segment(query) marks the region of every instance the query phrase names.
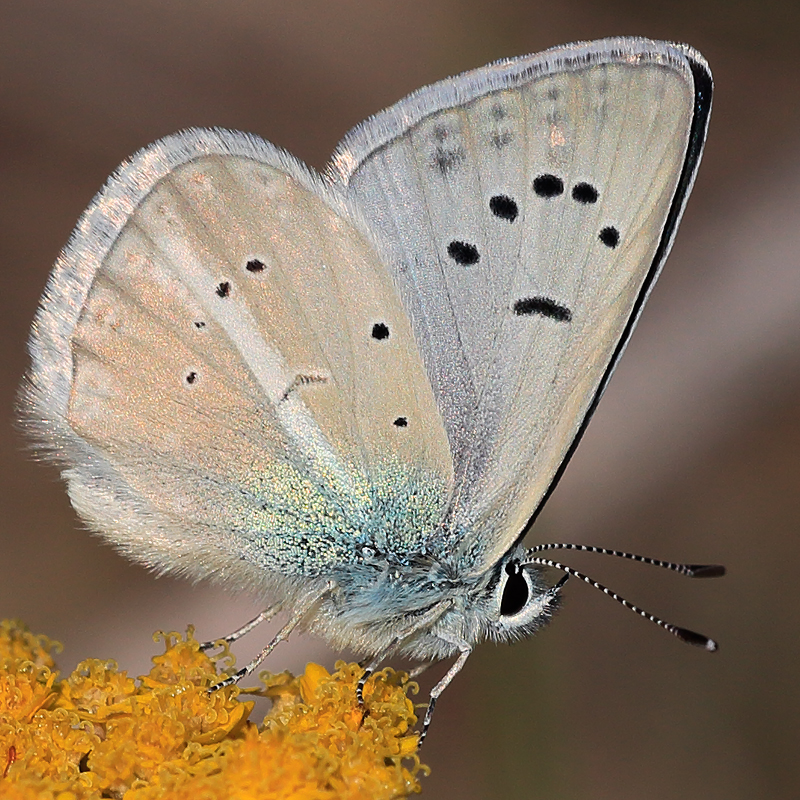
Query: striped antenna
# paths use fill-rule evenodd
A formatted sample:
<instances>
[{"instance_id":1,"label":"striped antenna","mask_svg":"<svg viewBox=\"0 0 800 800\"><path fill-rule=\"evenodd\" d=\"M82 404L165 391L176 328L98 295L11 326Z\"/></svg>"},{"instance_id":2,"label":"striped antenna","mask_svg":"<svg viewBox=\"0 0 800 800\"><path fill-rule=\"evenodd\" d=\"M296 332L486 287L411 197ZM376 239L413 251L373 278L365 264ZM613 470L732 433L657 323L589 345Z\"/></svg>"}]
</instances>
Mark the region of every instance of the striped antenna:
<instances>
[{"instance_id":1,"label":"striped antenna","mask_svg":"<svg viewBox=\"0 0 800 800\"><path fill-rule=\"evenodd\" d=\"M526 551L526 560L519 566L536 565L552 567L579 579L610 597L628 609L654 623L686 643L703 648L710 652L718 650L718 644L713 640L703 635L667 622L661 618L642 609L583 573L556 561L538 556L531 558L535 554L543 551L560 549L595 553L623 558L663 568L693 578L719 577L725 574L725 568L720 565L706 565L684 564L665 561L626 552L591 546L562 543L549 543L535 546Z\"/></svg>"}]
</instances>

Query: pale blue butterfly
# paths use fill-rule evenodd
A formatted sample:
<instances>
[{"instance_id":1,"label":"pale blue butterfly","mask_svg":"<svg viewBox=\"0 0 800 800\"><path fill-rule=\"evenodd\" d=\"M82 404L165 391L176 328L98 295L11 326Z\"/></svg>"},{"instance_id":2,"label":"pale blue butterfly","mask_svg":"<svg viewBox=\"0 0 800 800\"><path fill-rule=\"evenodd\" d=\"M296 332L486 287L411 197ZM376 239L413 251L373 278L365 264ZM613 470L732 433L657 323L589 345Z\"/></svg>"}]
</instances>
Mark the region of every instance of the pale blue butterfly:
<instances>
[{"instance_id":1,"label":"pale blue butterfly","mask_svg":"<svg viewBox=\"0 0 800 800\"><path fill-rule=\"evenodd\" d=\"M368 657L367 672L395 652L423 662L459 656L432 693L423 735L437 698L481 639L508 640L534 632L550 619L567 576L582 574L537 555L542 549L580 547L550 544L527 550L520 543L566 465L611 375L671 246L699 164L710 111L712 80L704 58L687 46L622 37L556 48L541 54L503 61L420 90L354 129L339 146L323 177L256 136L220 130L189 130L156 142L123 164L88 208L54 269L33 328L26 419L49 454L62 463L72 503L91 528L154 570L214 580L261 596L267 611L227 639L231 641L283 609L290 619L245 674L297 626ZM652 618L682 638L714 650L711 640ZM676 565L639 558L694 575L721 574L721 568ZM565 580L549 587L541 575L543 564L563 569Z\"/></svg>"}]
</instances>

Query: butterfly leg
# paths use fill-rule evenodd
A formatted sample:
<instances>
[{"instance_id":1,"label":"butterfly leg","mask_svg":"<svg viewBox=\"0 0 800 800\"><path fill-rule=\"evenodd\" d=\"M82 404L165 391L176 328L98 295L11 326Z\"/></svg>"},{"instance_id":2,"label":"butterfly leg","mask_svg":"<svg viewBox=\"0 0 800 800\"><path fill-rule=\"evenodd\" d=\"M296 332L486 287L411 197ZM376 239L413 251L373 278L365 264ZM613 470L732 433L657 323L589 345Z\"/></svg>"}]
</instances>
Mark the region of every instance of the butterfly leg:
<instances>
[{"instance_id":1,"label":"butterfly leg","mask_svg":"<svg viewBox=\"0 0 800 800\"><path fill-rule=\"evenodd\" d=\"M363 693L364 686L379 664L387 658L407 639L419 631L431 627L452 605L451 600L444 600L435 605L414 621L412 625L400 634L398 634L385 649L365 662L361 662L365 670L358 683L356 692L359 705L364 706Z\"/></svg>"},{"instance_id":2,"label":"butterfly leg","mask_svg":"<svg viewBox=\"0 0 800 800\"><path fill-rule=\"evenodd\" d=\"M215 640L204 642L200 645L200 650L204 651L215 648L219 642L230 644L241 638L260 624L271 619L281 610L282 604L279 603L269 608L264 610L257 616L243 626L224 637L221 637Z\"/></svg>"},{"instance_id":3,"label":"butterfly leg","mask_svg":"<svg viewBox=\"0 0 800 800\"><path fill-rule=\"evenodd\" d=\"M230 676L210 687L208 691L216 691L227 686L232 685L248 675L252 674L255 670L279 643L287 639L291 632L323 597L334 589L336 585L332 579L325 583L322 589L307 595L299 605L298 609L259 654L244 667L238 670Z\"/></svg>"},{"instance_id":4,"label":"butterfly leg","mask_svg":"<svg viewBox=\"0 0 800 800\"><path fill-rule=\"evenodd\" d=\"M384 658L388 656L389 652L396 646L397 641L396 639L391 648L384 651L365 662L360 665L364 667L364 671L358 682L356 690L356 694L359 706L363 707L365 705L363 695L363 690L367 681Z\"/></svg>"},{"instance_id":5,"label":"butterfly leg","mask_svg":"<svg viewBox=\"0 0 800 800\"><path fill-rule=\"evenodd\" d=\"M432 689L419 737L418 746L422 744L427 734L437 700L444 690L463 667L472 651L472 645L466 641L457 638L439 635L445 641L458 647L459 655L457 659L444 676Z\"/></svg>"}]
</instances>

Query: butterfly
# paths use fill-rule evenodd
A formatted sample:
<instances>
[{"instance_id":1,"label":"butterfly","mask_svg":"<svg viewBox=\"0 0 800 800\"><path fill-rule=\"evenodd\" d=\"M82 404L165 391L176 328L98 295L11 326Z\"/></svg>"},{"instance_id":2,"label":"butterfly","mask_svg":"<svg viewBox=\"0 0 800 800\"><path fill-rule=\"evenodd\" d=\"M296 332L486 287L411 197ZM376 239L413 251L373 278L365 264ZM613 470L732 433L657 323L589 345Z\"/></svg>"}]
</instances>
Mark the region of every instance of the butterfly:
<instances>
[{"instance_id":1,"label":"butterfly","mask_svg":"<svg viewBox=\"0 0 800 800\"><path fill-rule=\"evenodd\" d=\"M424 88L358 126L343 139L322 175L257 136L217 129L192 129L161 139L122 164L86 210L50 277L30 338L31 365L23 401L26 422L44 450L61 464L72 504L88 526L129 556L155 570L215 581L259 596L266 611L228 638L228 642L282 610L289 619L247 672L297 627L367 657L365 675L396 652L423 663L455 656L454 664L433 690L421 734L424 738L436 700L480 640L510 640L537 631L555 612L566 577L584 575L539 555L546 548L605 550L557 543L526 549L521 542L564 470L620 357L671 246L700 162L711 107L712 81L706 61L691 47L628 37L570 45L495 63ZM697 575L720 574L721 567L671 565L635 557ZM680 637L713 649L710 639L664 624ZM567 573L555 586L544 580L547 565Z\"/></svg>"}]
</instances>

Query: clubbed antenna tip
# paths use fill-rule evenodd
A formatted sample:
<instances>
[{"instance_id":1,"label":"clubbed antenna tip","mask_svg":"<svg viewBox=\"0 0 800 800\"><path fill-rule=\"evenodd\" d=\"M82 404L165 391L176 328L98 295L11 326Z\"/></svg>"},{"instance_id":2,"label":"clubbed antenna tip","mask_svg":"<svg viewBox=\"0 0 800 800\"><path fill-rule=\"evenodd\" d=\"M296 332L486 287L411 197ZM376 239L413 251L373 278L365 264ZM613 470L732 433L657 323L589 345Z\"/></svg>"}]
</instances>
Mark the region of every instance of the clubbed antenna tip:
<instances>
[{"instance_id":1,"label":"clubbed antenna tip","mask_svg":"<svg viewBox=\"0 0 800 800\"><path fill-rule=\"evenodd\" d=\"M710 652L715 652L719 649L716 641L696 632L687 629L674 626L671 631L681 640L694 646L701 647Z\"/></svg>"},{"instance_id":2,"label":"clubbed antenna tip","mask_svg":"<svg viewBox=\"0 0 800 800\"><path fill-rule=\"evenodd\" d=\"M688 570L687 574L691 577L698 578L703 578L720 577L726 575L726 570L724 566L720 565L686 565Z\"/></svg>"}]
</instances>

